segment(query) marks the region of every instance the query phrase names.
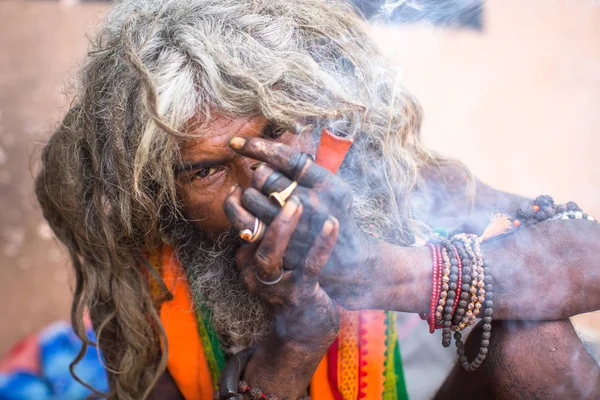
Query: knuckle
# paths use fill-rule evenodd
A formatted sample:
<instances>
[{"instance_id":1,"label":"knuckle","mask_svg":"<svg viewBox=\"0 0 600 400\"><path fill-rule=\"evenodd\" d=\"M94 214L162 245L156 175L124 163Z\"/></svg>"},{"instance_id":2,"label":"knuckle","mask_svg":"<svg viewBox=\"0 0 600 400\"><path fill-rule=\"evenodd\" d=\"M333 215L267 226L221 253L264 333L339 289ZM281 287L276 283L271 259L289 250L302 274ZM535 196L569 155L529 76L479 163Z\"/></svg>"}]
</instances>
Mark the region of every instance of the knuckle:
<instances>
[{"instance_id":1,"label":"knuckle","mask_svg":"<svg viewBox=\"0 0 600 400\"><path fill-rule=\"evenodd\" d=\"M305 193L303 193L300 197L302 203L306 208L307 206L309 210L318 209L322 202L321 198L320 200L319 192L318 192L314 190L310 190ZM327 195L329 194L326 191Z\"/></svg>"},{"instance_id":2,"label":"knuckle","mask_svg":"<svg viewBox=\"0 0 600 400\"><path fill-rule=\"evenodd\" d=\"M330 171L323 167L317 164L312 160L308 160L305 165L305 168L303 168L302 175L310 173L311 177L315 180L319 182L325 182L329 179L331 175L333 175Z\"/></svg>"},{"instance_id":3,"label":"knuckle","mask_svg":"<svg viewBox=\"0 0 600 400\"><path fill-rule=\"evenodd\" d=\"M329 249L329 245L328 238L324 236L323 236L322 232L321 232L315 241L314 245L314 254L313 258L319 260L324 257L323 256L328 250Z\"/></svg>"},{"instance_id":4,"label":"knuckle","mask_svg":"<svg viewBox=\"0 0 600 400\"><path fill-rule=\"evenodd\" d=\"M261 268L269 268L278 264L270 249L265 249L261 247L256 252L254 256L254 261L257 266Z\"/></svg>"},{"instance_id":5,"label":"knuckle","mask_svg":"<svg viewBox=\"0 0 600 400\"><path fill-rule=\"evenodd\" d=\"M317 264L312 261L307 260L307 261L304 266L304 271L310 275L317 275L320 269Z\"/></svg>"},{"instance_id":6,"label":"knuckle","mask_svg":"<svg viewBox=\"0 0 600 400\"><path fill-rule=\"evenodd\" d=\"M324 257L323 257L319 255L312 254L307 257L304 264L304 269L309 272L314 274L318 272L324 264L325 262Z\"/></svg>"}]
</instances>

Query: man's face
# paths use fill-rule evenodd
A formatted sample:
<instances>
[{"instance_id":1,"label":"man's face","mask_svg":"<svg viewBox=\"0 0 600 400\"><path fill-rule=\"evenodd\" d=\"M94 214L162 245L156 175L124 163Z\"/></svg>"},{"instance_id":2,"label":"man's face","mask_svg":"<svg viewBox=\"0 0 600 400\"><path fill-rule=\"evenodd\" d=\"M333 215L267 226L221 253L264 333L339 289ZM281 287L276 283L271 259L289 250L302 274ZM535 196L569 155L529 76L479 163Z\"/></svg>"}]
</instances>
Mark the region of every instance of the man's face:
<instances>
[{"instance_id":1,"label":"man's face","mask_svg":"<svg viewBox=\"0 0 600 400\"><path fill-rule=\"evenodd\" d=\"M283 132L263 117L239 118L234 119L222 117L213 120L204 134L200 137L183 143L181 147L181 158L184 171L177 173L179 197L184 206L186 217L210 237L215 238L229 229L230 224L223 210L223 202L233 184L237 184L243 190L251 186L252 168L249 168L258 161L238 155L228 146L229 140L235 136L242 137L264 137L287 144L302 151L314 154L315 150L313 141L308 133L300 136L288 131Z\"/></svg>"},{"instance_id":2,"label":"man's face","mask_svg":"<svg viewBox=\"0 0 600 400\"><path fill-rule=\"evenodd\" d=\"M223 202L233 184L238 184L243 190L251 186L252 168L257 161L236 154L228 145L230 139L235 136L244 137L264 137L284 143L306 152L314 153L312 138L307 134L301 137L291 132L283 132L272 126L265 117L233 119L219 118L212 121L207 132L200 137L184 143L181 148L182 172L177 174L178 196L183 203L185 215L188 221L179 221L172 237L178 244L178 256L186 270L191 290L195 299L199 299L211 309L213 324L224 346L230 351L250 345L252 341L264 334L270 325L268 311L255 296L248 292L235 267L236 232L230 232L230 224L223 210Z\"/></svg>"}]
</instances>

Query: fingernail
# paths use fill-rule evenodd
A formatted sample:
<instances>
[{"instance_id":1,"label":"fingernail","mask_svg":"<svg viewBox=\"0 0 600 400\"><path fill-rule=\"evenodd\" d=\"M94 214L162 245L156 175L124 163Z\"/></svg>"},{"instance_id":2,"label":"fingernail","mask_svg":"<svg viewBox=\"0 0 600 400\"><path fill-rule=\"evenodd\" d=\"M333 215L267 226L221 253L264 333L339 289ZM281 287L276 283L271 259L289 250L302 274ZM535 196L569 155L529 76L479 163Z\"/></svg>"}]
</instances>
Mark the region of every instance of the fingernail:
<instances>
[{"instance_id":1,"label":"fingernail","mask_svg":"<svg viewBox=\"0 0 600 400\"><path fill-rule=\"evenodd\" d=\"M241 149L244 145L246 141L244 138L238 137L233 137L229 142L229 146L234 149L237 150Z\"/></svg>"},{"instance_id":2,"label":"fingernail","mask_svg":"<svg viewBox=\"0 0 600 400\"><path fill-rule=\"evenodd\" d=\"M228 192L228 194L231 194L238 186L239 185L235 184L233 185L232 185Z\"/></svg>"},{"instance_id":3,"label":"fingernail","mask_svg":"<svg viewBox=\"0 0 600 400\"><path fill-rule=\"evenodd\" d=\"M256 163L251 166L250 165L250 169L254 171L255 170L259 168L260 166L265 165L267 164L264 162L259 162L257 163Z\"/></svg>"},{"instance_id":4,"label":"fingernail","mask_svg":"<svg viewBox=\"0 0 600 400\"><path fill-rule=\"evenodd\" d=\"M322 229L322 233L325 235L329 235L331 233L335 226L337 219L336 221L335 217L329 216L325 222Z\"/></svg>"},{"instance_id":5,"label":"fingernail","mask_svg":"<svg viewBox=\"0 0 600 400\"><path fill-rule=\"evenodd\" d=\"M297 200L292 197L290 197L281 211L283 217L288 218L292 217L297 210L300 204Z\"/></svg>"}]
</instances>

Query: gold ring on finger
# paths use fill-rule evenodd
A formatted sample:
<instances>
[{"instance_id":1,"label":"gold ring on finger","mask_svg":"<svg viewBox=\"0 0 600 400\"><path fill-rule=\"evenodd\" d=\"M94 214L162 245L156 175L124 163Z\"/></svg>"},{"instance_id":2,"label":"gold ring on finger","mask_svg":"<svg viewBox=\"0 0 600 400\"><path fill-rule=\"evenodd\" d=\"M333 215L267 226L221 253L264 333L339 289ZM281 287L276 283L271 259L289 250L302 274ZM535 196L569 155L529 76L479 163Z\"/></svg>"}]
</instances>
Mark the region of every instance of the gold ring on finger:
<instances>
[{"instance_id":1,"label":"gold ring on finger","mask_svg":"<svg viewBox=\"0 0 600 400\"><path fill-rule=\"evenodd\" d=\"M269 194L269 199L276 204L277 204L281 207L285 207L284 206L287 200L292 194L295 189L298 185L296 181L293 181L289 186L280 192L274 192Z\"/></svg>"},{"instance_id":2,"label":"gold ring on finger","mask_svg":"<svg viewBox=\"0 0 600 400\"><path fill-rule=\"evenodd\" d=\"M246 228L240 231L239 236L241 239L249 243L253 243L262 238L264 233L265 227L264 223L257 218L255 218L254 227L252 231Z\"/></svg>"}]
</instances>

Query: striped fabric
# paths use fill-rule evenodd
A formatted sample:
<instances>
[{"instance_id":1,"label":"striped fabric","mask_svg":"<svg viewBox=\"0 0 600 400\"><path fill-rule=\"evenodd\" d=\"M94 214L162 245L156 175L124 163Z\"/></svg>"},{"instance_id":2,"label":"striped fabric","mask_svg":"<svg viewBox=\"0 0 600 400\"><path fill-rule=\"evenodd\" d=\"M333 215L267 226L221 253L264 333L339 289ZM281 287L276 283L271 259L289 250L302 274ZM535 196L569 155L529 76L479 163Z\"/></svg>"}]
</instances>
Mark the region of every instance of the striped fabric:
<instances>
[{"instance_id":1,"label":"striped fabric","mask_svg":"<svg viewBox=\"0 0 600 400\"><path fill-rule=\"evenodd\" d=\"M361 311L348 311L340 308L342 325L337 338L318 367L311 382L311 398L317 400L391 400L408 398L405 385L395 323L395 313L371 310ZM161 257L149 257L151 261L162 260L160 265L152 264L162 276L174 299L162 302L160 315L167 334L168 348L168 369L186 400L211 399L226 358L217 336L210 322L210 312L206 309L197 309L194 305L184 272L170 248L165 247Z\"/></svg>"}]
</instances>

